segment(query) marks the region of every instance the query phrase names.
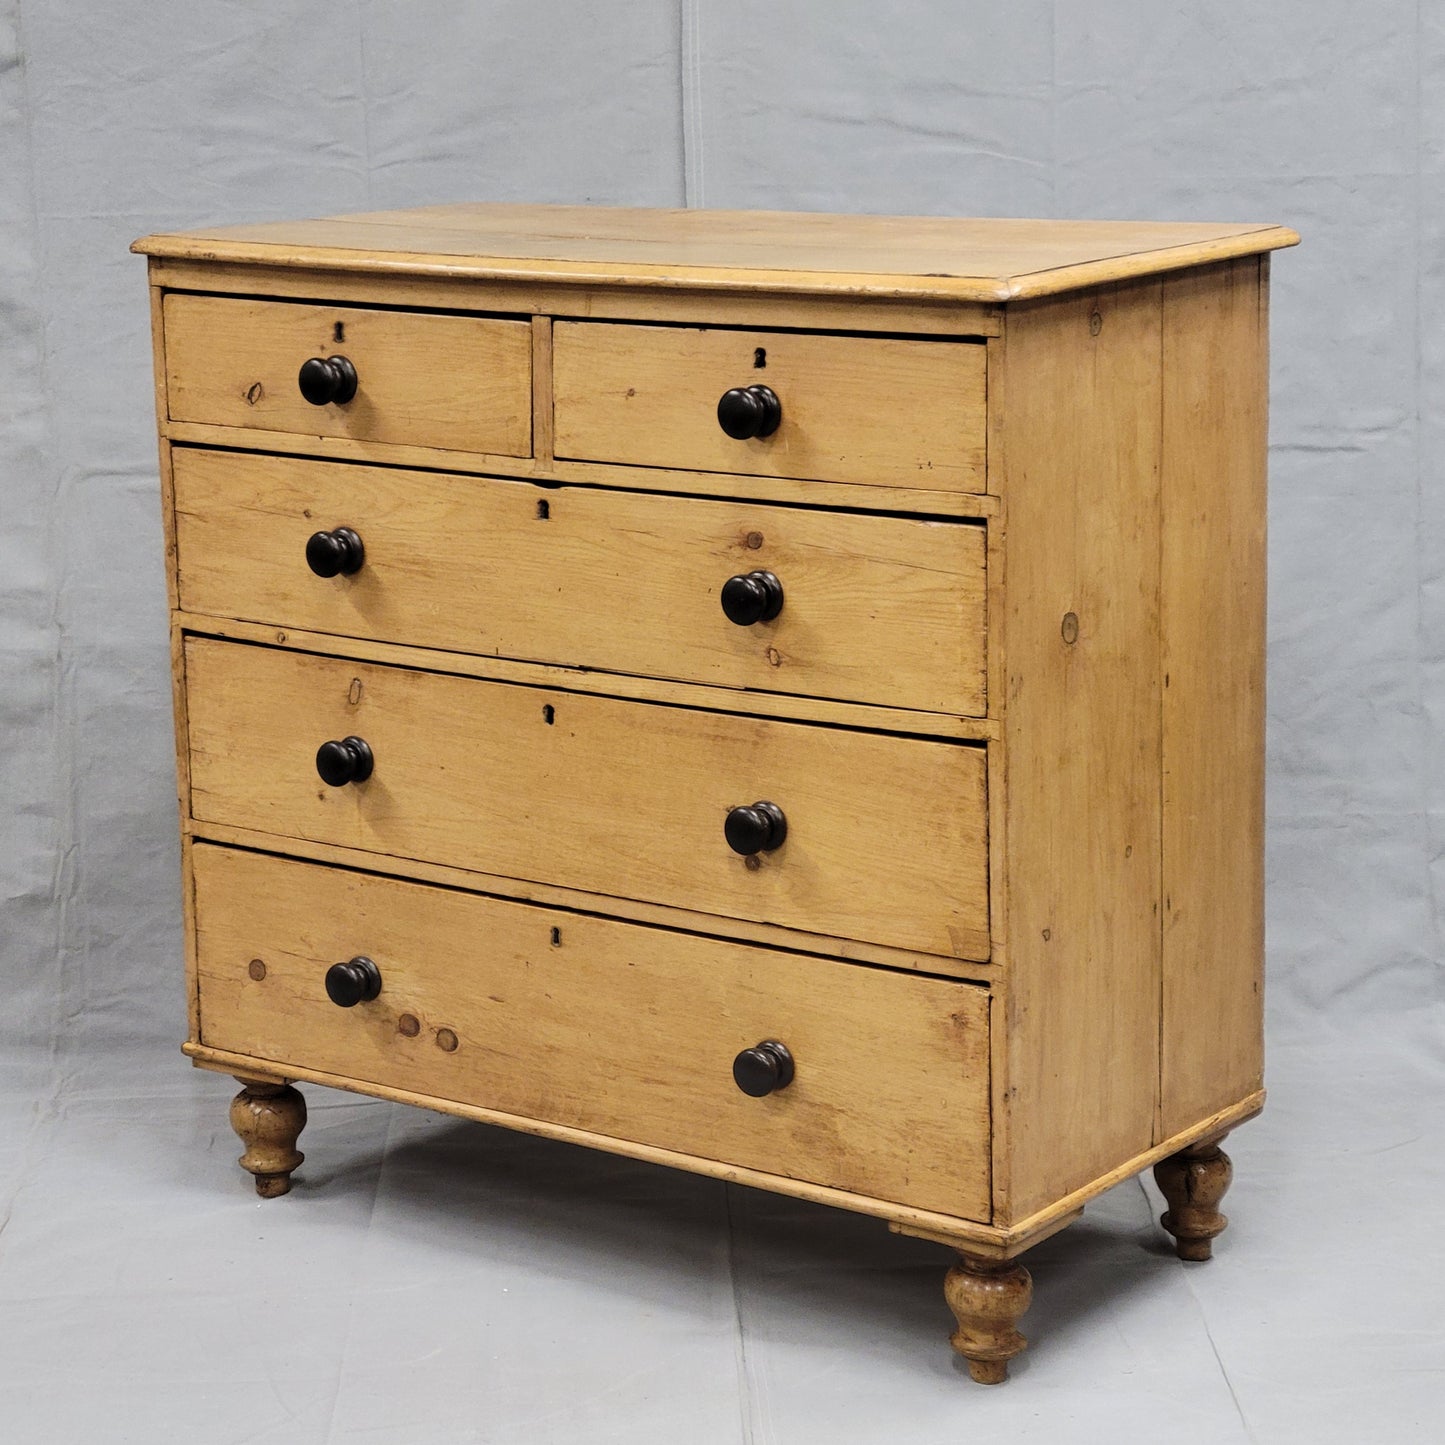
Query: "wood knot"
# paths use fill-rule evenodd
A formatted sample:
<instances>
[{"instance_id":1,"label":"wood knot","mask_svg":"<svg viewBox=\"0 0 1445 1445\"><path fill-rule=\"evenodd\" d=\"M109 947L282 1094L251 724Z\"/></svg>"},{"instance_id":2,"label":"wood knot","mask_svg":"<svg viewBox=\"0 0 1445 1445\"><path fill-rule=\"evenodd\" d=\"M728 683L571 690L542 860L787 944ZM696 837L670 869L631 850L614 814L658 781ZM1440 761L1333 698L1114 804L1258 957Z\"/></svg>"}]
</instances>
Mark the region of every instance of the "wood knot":
<instances>
[{"instance_id":1,"label":"wood knot","mask_svg":"<svg viewBox=\"0 0 1445 1445\"><path fill-rule=\"evenodd\" d=\"M1076 642L1079 634L1079 620L1075 612L1070 611L1065 614L1061 623L1061 636L1066 645L1072 645Z\"/></svg>"}]
</instances>

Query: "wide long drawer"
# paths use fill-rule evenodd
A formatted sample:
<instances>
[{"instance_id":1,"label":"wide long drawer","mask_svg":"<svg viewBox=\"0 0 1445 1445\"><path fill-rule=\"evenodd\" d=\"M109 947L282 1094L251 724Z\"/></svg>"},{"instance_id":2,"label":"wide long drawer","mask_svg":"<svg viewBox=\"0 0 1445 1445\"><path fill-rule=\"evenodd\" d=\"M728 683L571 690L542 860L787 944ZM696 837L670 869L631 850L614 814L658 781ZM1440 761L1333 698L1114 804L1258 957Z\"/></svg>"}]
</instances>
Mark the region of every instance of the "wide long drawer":
<instances>
[{"instance_id":1,"label":"wide long drawer","mask_svg":"<svg viewBox=\"0 0 1445 1445\"><path fill-rule=\"evenodd\" d=\"M843 964L199 844L193 852L201 1043L213 1048L571 1127L972 1219L988 1219L988 994L978 986ZM732 1076L735 1056L763 1042L783 1044L793 1064L792 1080L759 1098L742 1092ZM359 956L371 960L382 982L378 996L341 1008L327 998L327 969Z\"/></svg>"},{"instance_id":2,"label":"wide long drawer","mask_svg":"<svg viewBox=\"0 0 1445 1445\"><path fill-rule=\"evenodd\" d=\"M683 469L960 492L983 492L986 480L986 349L976 342L558 321L554 326L555 448L558 457ZM728 393L748 393L754 400L731 398L731 435L723 426L719 408Z\"/></svg>"},{"instance_id":3,"label":"wide long drawer","mask_svg":"<svg viewBox=\"0 0 1445 1445\"><path fill-rule=\"evenodd\" d=\"M515 456L531 455L531 325L524 320L172 293L163 302L168 415L172 420L328 437ZM327 365L312 381L314 402L302 393L301 368L310 361ZM341 378L340 362L350 367L350 379L327 401L327 376Z\"/></svg>"},{"instance_id":4,"label":"wide long drawer","mask_svg":"<svg viewBox=\"0 0 1445 1445\"><path fill-rule=\"evenodd\" d=\"M523 482L180 447L172 453L181 606L194 612L403 643L662 677L967 715L984 713L985 550L982 526L582 488L541 489ZM744 584L731 621L721 602L724 585L760 572L775 578L781 609L750 622ZM308 567L308 541L345 529L360 541L349 573L321 554L322 577Z\"/></svg>"},{"instance_id":5,"label":"wide long drawer","mask_svg":"<svg viewBox=\"0 0 1445 1445\"><path fill-rule=\"evenodd\" d=\"M961 958L988 957L985 776L983 747L752 718L369 664L192 636L185 645L192 815L197 819L743 919ZM318 778L317 748L362 739L374 768L364 780L329 785ZM759 802L781 809L786 836L769 824ZM359 752L350 744L328 752L338 769ZM724 827L733 815L734 840L759 852L733 852Z\"/></svg>"}]
</instances>

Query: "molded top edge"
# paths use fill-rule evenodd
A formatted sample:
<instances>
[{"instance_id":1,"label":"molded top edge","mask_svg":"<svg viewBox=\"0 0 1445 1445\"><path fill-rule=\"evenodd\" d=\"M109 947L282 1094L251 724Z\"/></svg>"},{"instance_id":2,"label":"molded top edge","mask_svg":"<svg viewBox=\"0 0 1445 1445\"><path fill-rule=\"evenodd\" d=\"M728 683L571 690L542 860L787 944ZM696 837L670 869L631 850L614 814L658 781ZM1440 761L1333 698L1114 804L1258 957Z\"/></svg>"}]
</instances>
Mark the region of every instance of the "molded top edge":
<instances>
[{"instance_id":1,"label":"molded top edge","mask_svg":"<svg viewBox=\"0 0 1445 1445\"><path fill-rule=\"evenodd\" d=\"M1298 234L1281 225L832 215L807 212L680 210L544 205L462 204L151 235L135 241L132 250L149 256L190 261L497 280L801 293L1003 303L1255 254L1298 244Z\"/></svg>"}]
</instances>

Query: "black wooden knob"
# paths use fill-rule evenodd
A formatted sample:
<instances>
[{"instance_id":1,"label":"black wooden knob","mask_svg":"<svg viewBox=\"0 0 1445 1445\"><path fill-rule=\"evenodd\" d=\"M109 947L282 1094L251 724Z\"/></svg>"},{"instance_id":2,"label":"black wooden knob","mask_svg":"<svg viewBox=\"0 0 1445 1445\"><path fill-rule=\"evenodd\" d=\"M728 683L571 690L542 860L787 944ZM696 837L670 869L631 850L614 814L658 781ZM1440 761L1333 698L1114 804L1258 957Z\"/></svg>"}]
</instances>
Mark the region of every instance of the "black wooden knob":
<instances>
[{"instance_id":1,"label":"black wooden knob","mask_svg":"<svg viewBox=\"0 0 1445 1445\"><path fill-rule=\"evenodd\" d=\"M359 571L365 561L365 550L361 537L353 529L338 527L330 531L320 531L310 537L306 545L306 561L311 571L320 577L329 578L342 574L351 575Z\"/></svg>"},{"instance_id":2,"label":"black wooden knob","mask_svg":"<svg viewBox=\"0 0 1445 1445\"><path fill-rule=\"evenodd\" d=\"M724 393L718 402L717 413L719 424L726 434L736 439L746 439L769 436L778 429L782 418L781 402L771 388L761 384L740 388L733 388Z\"/></svg>"},{"instance_id":3,"label":"black wooden knob","mask_svg":"<svg viewBox=\"0 0 1445 1445\"><path fill-rule=\"evenodd\" d=\"M330 967L325 976L325 986L328 997L339 1007L352 1008L359 1003L373 1000L379 995L382 985L381 974L376 964L369 957L357 956L345 962L339 962Z\"/></svg>"},{"instance_id":4,"label":"black wooden knob","mask_svg":"<svg viewBox=\"0 0 1445 1445\"><path fill-rule=\"evenodd\" d=\"M327 741L318 748L316 756L316 769L322 780L330 786L339 787L354 782L362 782L371 776L374 765L374 756L368 744L361 737L349 736L339 741Z\"/></svg>"},{"instance_id":5,"label":"black wooden knob","mask_svg":"<svg viewBox=\"0 0 1445 1445\"><path fill-rule=\"evenodd\" d=\"M744 856L775 850L784 843L787 833L787 822L784 814L778 806L768 801L760 801L750 806L737 806L728 812L725 822L725 838L732 850Z\"/></svg>"},{"instance_id":6,"label":"black wooden knob","mask_svg":"<svg viewBox=\"0 0 1445 1445\"><path fill-rule=\"evenodd\" d=\"M298 374L298 386L305 400L314 405L345 404L355 396L358 385L357 372L350 360L343 356L337 355L327 358L313 357L303 362Z\"/></svg>"},{"instance_id":7,"label":"black wooden knob","mask_svg":"<svg viewBox=\"0 0 1445 1445\"><path fill-rule=\"evenodd\" d=\"M783 586L775 574L764 570L756 570L746 574L735 575L725 582L721 590L721 603L723 611L730 621L741 626L749 626L760 621L770 621L776 618L782 610L784 599Z\"/></svg>"},{"instance_id":8,"label":"black wooden knob","mask_svg":"<svg viewBox=\"0 0 1445 1445\"><path fill-rule=\"evenodd\" d=\"M790 1052L784 1044L775 1040L766 1040L751 1048L742 1050L734 1059L733 1076L738 1087L745 1093L753 1097L763 1097L790 1084L794 1076L794 1063Z\"/></svg>"}]
</instances>

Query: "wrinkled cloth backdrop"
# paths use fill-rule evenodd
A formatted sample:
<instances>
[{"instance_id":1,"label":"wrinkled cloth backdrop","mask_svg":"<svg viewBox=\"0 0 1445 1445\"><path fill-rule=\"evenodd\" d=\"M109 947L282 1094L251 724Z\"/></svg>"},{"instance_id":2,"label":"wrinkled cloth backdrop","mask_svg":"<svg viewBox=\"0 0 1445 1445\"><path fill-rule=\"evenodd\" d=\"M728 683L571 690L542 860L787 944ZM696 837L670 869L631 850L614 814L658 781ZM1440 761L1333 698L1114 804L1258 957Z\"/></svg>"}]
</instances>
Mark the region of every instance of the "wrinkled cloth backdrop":
<instances>
[{"instance_id":1,"label":"wrinkled cloth backdrop","mask_svg":"<svg viewBox=\"0 0 1445 1445\"><path fill-rule=\"evenodd\" d=\"M11 1445L76 1441L510 1440L875 1441L1015 1440L1412 1441L1431 1434L1445 1393L1440 893L1445 621L1445 3L1035 3L738 0L597 4L240 0L0 0L0 1139L0 1431ZM1274 262L1268 806L1270 1110L1235 1136L1234 1224L1211 1267L1188 1271L1162 1254L1151 1185L1125 1184L1035 1255L1034 1347L1003 1391L971 1389L947 1351L941 1250L821 1209L313 1088L301 1187L264 1208L248 1192L224 1116L231 1083L185 1065L173 756L144 265L126 246L144 231L465 199L1284 222L1305 239Z\"/></svg>"}]
</instances>

